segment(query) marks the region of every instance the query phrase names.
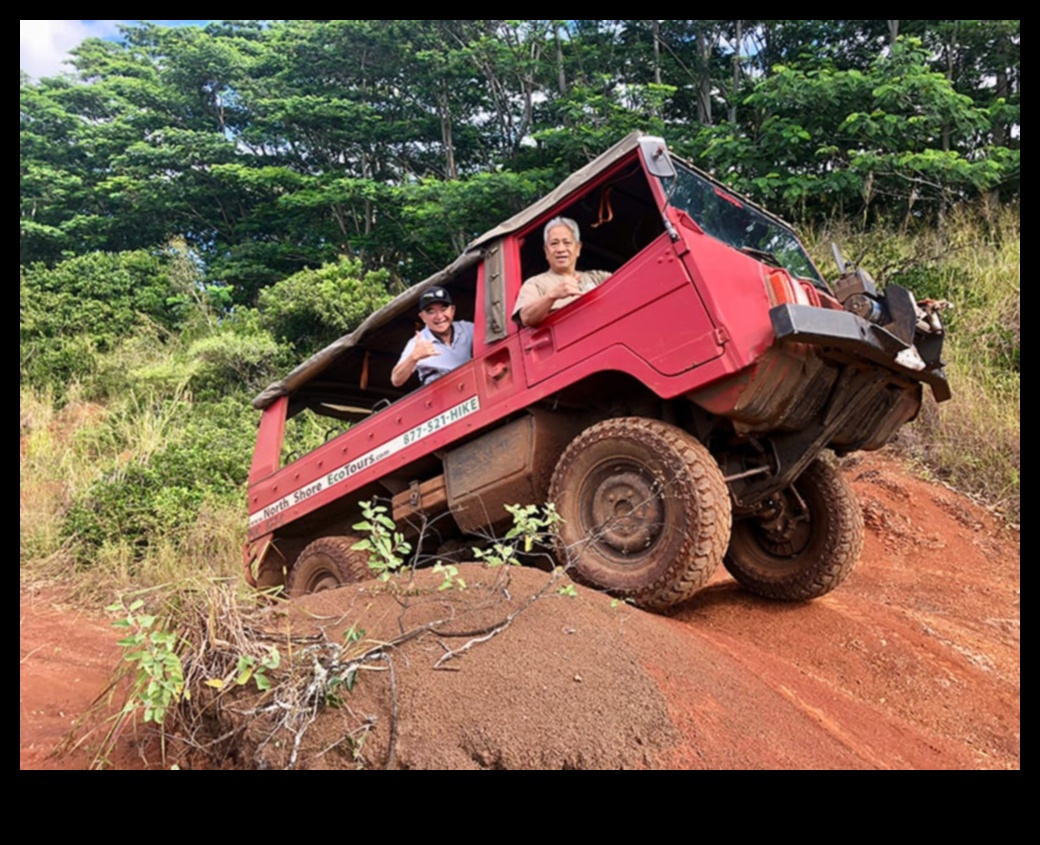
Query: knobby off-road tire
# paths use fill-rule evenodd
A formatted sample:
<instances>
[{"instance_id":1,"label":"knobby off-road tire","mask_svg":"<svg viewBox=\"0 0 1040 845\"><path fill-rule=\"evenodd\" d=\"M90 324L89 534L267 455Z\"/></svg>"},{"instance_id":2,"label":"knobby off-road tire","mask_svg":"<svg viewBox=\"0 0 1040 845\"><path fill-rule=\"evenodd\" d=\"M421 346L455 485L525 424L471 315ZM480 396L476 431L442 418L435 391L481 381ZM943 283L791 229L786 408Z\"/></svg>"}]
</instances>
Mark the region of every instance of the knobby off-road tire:
<instances>
[{"instance_id":1,"label":"knobby off-road tire","mask_svg":"<svg viewBox=\"0 0 1040 845\"><path fill-rule=\"evenodd\" d=\"M639 418L615 418L595 424L576 437L563 452L552 477L549 496L563 519L556 542L556 557L575 579L648 609L663 609L688 599L708 582L726 552L731 524L731 506L728 490L716 461L701 443L683 430L658 420Z\"/></svg>"},{"instance_id":2,"label":"knobby off-road tire","mask_svg":"<svg viewBox=\"0 0 1040 845\"><path fill-rule=\"evenodd\" d=\"M727 569L739 583L754 593L768 598L790 601L805 601L824 595L838 586L853 569L862 551L864 536L863 517L854 492L835 467L819 459L808 467L793 485L808 510L808 520L795 525L786 539L780 539L760 518L750 517L734 521L730 545L724 563ZM778 495L788 497L791 507L797 506L797 501L789 489Z\"/></svg>"},{"instance_id":3,"label":"knobby off-road tire","mask_svg":"<svg viewBox=\"0 0 1040 845\"><path fill-rule=\"evenodd\" d=\"M352 536L329 536L315 540L305 547L287 576L286 591L290 597L297 597L361 581L369 577L366 553L350 549L359 539Z\"/></svg>"}]
</instances>

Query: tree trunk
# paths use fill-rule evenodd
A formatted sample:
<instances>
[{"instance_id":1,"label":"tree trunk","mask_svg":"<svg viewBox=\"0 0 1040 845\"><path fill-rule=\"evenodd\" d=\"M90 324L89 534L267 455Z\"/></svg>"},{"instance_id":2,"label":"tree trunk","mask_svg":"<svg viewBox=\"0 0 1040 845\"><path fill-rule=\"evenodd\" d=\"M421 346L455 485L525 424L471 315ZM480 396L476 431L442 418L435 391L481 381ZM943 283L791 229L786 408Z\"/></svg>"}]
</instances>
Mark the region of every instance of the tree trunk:
<instances>
[{"instance_id":1,"label":"tree trunk","mask_svg":"<svg viewBox=\"0 0 1040 845\"><path fill-rule=\"evenodd\" d=\"M955 23L953 33L945 42L944 45L946 61L946 77L952 87L954 84L954 50L958 30ZM949 152L951 148L951 130L948 125L943 127L942 134L942 148L944 152Z\"/></svg>"},{"instance_id":2,"label":"tree trunk","mask_svg":"<svg viewBox=\"0 0 1040 845\"><path fill-rule=\"evenodd\" d=\"M660 20L652 20L653 47L653 60L654 80L656 84L660 85L662 81L660 66Z\"/></svg>"},{"instance_id":3,"label":"tree trunk","mask_svg":"<svg viewBox=\"0 0 1040 845\"><path fill-rule=\"evenodd\" d=\"M697 34L697 50L699 62L698 74L699 74L697 105L697 120L703 125L710 125L712 121L711 84L710 72L711 44L706 31L700 30Z\"/></svg>"},{"instance_id":4,"label":"tree trunk","mask_svg":"<svg viewBox=\"0 0 1040 845\"><path fill-rule=\"evenodd\" d=\"M439 99L439 105L442 139L445 161L445 179L449 181L457 179L458 175L454 151L452 122L447 91L447 83L442 80L442 90Z\"/></svg>"},{"instance_id":5,"label":"tree trunk","mask_svg":"<svg viewBox=\"0 0 1040 845\"><path fill-rule=\"evenodd\" d=\"M993 122L992 129L993 143L997 146L1003 146L1007 145L1009 133L1003 119L999 117ZM1001 67L996 74L996 88L995 93L997 98L1007 98L1009 91L1009 80L1007 68ZM993 188L988 193L987 200L991 208L997 208L1000 203L1000 188Z\"/></svg>"},{"instance_id":6,"label":"tree trunk","mask_svg":"<svg viewBox=\"0 0 1040 845\"><path fill-rule=\"evenodd\" d=\"M740 62L742 35L742 20L736 20L735 25L735 40L732 64L733 65L732 84L729 100L728 119L731 124L736 124L737 120L737 101L740 83L740 77L741 67Z\"/></svg>"},{"instance_id":7,"label":"tree trunk","mask_svg":"<svg viewBox=\"0 0 1040 845\"><path fill-rule=\"evenodd\" d=\"M556 58L558 74L558 86L560 95L565 96L567 91L567 87L564 63L563 59L562 42L559 32L559 23L554 21L553 25L556 53Z\"/></svg>"},{"instance_id":8,"label":"tree trunk","mask_svg":"<svg viewBox=\"0 0 1040 845\"><path fill-rule=\"evenodd\" d=\"M1007 69L1003 67L996 71L996 85L995 94L996 98L1006 100L1009 95L1009 77ZM1008 131L1003 119L999 119L993 122L993 141L996 146L1005 146L1007 143Z\"/></svg>"}]
</instances>

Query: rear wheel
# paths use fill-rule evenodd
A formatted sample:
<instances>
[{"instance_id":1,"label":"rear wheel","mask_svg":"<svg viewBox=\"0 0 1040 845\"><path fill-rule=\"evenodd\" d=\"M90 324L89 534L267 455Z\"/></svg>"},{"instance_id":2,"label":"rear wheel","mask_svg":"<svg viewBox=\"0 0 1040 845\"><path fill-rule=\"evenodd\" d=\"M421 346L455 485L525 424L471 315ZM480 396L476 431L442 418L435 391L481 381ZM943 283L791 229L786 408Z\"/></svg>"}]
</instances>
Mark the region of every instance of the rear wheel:
<instances>
[{"instance_id":1,"label":"rear wheel","mask_svg":"<svg viewBox=\"0 0 1040 845\"><path fill-rule=\"evenodd\" d=\"M304 548L287 577L286 590L291 598L334 588L363 580L368 577L367 557L364 552L354 551L351 547L358 542L358 538L350 536L330 536L317 539Z\"/></svg>"},{"instance_id":2,"label":"rear wheel","mask_svg":"<svg viewBox=\"0 0 1040 845\"><path fill-rule=\"evenodd\" d=\"M862 551L864 530L862 515L853 491L835 467L818 458L791 486L772 497L757 514L735 521L724 565L737 581L754 593L770 598L791 601L809 600L826 594L839 585L852 570Z\"/></svg>"},{"instance_id":3,"label":"rear wheel","mask_svg":"<svg viewBox=\"0 0 1040 845\"><path fill-rule=\"evenodd\" d=\"M704 446L685 431L655 419L615 418L592 425L570 443L557 463L550 485L550 496L563 520L557 539L557 558L577 580L605 590L645 608L660 609L685 601L706 584L722 559L729 539L731 514L729 494L718 465Z\"/></svg>"}]
</instances>

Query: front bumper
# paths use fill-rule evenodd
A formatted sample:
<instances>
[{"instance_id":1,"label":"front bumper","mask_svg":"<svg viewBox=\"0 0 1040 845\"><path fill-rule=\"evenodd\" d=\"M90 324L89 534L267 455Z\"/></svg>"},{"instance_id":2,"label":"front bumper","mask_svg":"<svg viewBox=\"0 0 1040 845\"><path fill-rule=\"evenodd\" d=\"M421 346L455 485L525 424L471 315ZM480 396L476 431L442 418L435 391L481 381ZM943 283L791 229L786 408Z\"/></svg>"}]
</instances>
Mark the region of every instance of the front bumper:
<instances>
[{"instance_id":1,"label":"front bumper","mask_svg":"<svg viewBox=\"0 0 1040 845\"><path fill-rule=\"evenodd\" d=\"M869 322L849 312L796 304L784 304L771 309L770 316L774 333L778 342L792 342L809 344L817 347L822 357L838 359L849 364L859 360L883 367L903 377L929 384L937 402L943 402L952 397L942 364L938 357L939 348L933 343L926 354L913 355L914 352L923 352L885 328ZM920 369L900 363L897 359L920 361L924 366Z\"/></svg>"}]
</instances>

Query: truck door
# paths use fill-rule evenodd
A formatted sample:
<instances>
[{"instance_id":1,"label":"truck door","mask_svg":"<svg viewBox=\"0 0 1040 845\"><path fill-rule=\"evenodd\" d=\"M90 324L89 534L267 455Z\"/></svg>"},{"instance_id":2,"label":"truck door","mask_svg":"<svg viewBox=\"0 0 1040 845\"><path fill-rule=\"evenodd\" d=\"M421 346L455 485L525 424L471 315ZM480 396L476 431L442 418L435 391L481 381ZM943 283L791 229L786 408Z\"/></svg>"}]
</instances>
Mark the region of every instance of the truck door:
<instances>
[{"instance_id":1,"label":"truck door","mask_svg":"<svg viewBox=\"0 0 1040 845\"><path fill-rule=\"evenodd\" d=\"M713 324L669 235L662 234L600 285L576 301L551 314L540 325L520 330L520 343L527 385L533 385L580 363L590 369L620 369L641 377L655 374L676 375L721 355L723 350Z\"/></svg>"}]
</instances>

